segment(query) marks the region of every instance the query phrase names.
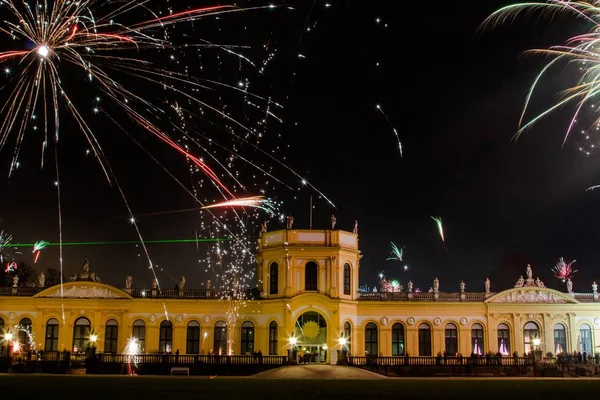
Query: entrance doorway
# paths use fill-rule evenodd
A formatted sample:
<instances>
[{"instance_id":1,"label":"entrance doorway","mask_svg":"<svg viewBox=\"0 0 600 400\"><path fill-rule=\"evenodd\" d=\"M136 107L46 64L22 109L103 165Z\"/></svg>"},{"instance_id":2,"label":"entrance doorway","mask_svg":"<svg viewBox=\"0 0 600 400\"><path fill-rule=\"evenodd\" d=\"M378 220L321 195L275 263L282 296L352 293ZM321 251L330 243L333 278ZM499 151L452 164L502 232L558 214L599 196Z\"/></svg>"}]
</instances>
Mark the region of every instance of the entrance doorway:
<instances>
[{"instance_id":1,"label":"entrance doorway","mask_svg":"<svg viewBox=\"0 0 600 400\"><path fill-rule=\"evenodd\" d=\"M312 344L314 345L306 345L302 346L299 350L299 362L305 364L310 364L327 363L327 345Z\"/></svg>"},{"instance_id":2,"label":"entrance doorway","mask_svg":"<svg viewBox=\"0 0 600 400\"><path fill-rule=\"evenodd\" d=\"M294 336L296 339L296 348L299 362L308 364L311 363L328 363L327 332L327 325L325 320L318 312L306 312L297 319L294 329Z\"/></svg>"}]
</instances>

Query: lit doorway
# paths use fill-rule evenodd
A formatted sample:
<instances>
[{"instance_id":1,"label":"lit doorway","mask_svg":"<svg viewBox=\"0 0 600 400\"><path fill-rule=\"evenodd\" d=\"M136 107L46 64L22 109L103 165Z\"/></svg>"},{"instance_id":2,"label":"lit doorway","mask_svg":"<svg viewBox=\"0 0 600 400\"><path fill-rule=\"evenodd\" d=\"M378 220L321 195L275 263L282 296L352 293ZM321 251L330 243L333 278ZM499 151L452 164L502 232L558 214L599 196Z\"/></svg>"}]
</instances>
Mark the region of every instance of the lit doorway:
<instances>
[{"instance_id":1,"label":"lit doorway","mask_svg":"<svg viewBox=\"0 0 600 400\"><path fill-rule=\"evenodd\" d=\"M299 317L296 321L293 334L296 339L296 343L298 362L305 364L325 363L329 362L328 356L327 337L327 325L325 320L318 312L306 312Z\"/></svg>"}]
</instances>

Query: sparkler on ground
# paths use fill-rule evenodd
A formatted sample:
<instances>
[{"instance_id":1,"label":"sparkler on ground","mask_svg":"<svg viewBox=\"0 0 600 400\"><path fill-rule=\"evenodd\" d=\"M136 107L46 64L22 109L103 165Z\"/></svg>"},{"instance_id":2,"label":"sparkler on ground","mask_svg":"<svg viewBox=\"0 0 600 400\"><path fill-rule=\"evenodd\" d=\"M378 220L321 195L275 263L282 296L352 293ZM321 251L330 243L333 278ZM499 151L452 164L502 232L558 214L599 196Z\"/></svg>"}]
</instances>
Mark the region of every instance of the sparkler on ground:
<instances>
[{"instance_id":1,"label":"sparkler on ground","mask_svg":"<svg viewBox=\"0 0 600 400\"><path fill-rule=\"evenodd\" d=\"M440 237L444 246L444 248L447 254L449 255L449 253L445 243L445 239L442 221L441 217L432 217L434 216L430 217L435 221Z\"/></svg>"},{"instance_id":2,"label":"sparkler on ground","mask_svg":"<svg viewBox=\"0 0 600 400\"><path fill-rule=\"evenodd\" d=\"M0 340L4 341L8 346L12 353L36 352L36 344L34 335L31 330L31 326L15 325L5 330Z\"/></svg>"},{"instance_id":3,"label":"sparkler on ground","mask_svg":"<svg viewBox=\"0 0 600 400\"><path fill-rule=\"evenodd\" d=\"M573 279L574 275L578 271L573 268L573 264L577 261L575 260L568 262L564 261L563 257L560 257L556 264L552 269L552 271L555 277L561 279L563 283L570 279Z\"/></svg>"},{"instance_id":4,"label":"sparkler on ground","mask_svg":"<svg viewBox=\"0 0 600 400\"><path fill-rule=\"evenodd\" d=\"M399 248L392 242L390 242L391 246L391 256L386 259L387 260L392 260L403 261L403 248Z\"/></svg>"},{"instance_id":5,"label":"sparkler on ground","mask_svg":"<svg viewBox=\"0 0 600 400\"><path fill-rule=\"evenodd\" d=\"M140 343L138 338L134 337L129 337L127 341L125 348L127 371L128 375L136 375L135 370L137 368L138 358L140 351Z\"/></svg>"},{"instance_id":6,"label":"sparkler on ground","mask_svg":"<svg viewBox=\"0 0 600 400\"><path fill-rule=\"evenodd\" d=\"M36 242L33 247L34 259L34 264L37 263L39 257L42 250L44 250L49 244L48 242L41 240L43 241Z\"/></svg>"},{"instance_id":7,"label":"sparkler on ground","mask_svg":"<svg viewBox=\"0 0 600 400\"><path fill-rule=\"evenodd\" d=\"M585 32L567 39L565 44L553 46L546 49L531 49L529 53L549 56L550 59L535 78L527 94L524 107L519 122L519 128L513 139L516 139L529 128L537 122L560 108L571 103L575 105L575 110L571 118L563 140L563 146L573 131L578 119L585 119L587 111L591 109L591 121L581 132L584 136L584 142L589 144L593 132L600 128L600 120L597 114L598 100L597 94L600 90L600 53L597 46L600 41L600 0L582 1L558 0L549 0L514 4L501 8L489 16L481 26L485 27L490 26L494 27L514 19L520 14L528 15L534 11L539 11L551 18L555 18L557 14L567 14L584 21L589 28ZM532 101L532 97L549 71L563 62L567 65L572 65L576 66L581 75L580 81L562 92L562 96L551 106L532 118L528 122L524 122ZM594 145L581 145L579 149L589 155Z\"/></svg>"},{"instance_id":8,"label":"sparkler on ground","mask_svg":"<svg viewBox=\"0 0 600 400\"><path fill-rule=\"evenodd\" d=\"M384 117L387 121L389 125L396 137L398 143L398 147L401 158L403 157L403 146L398 133L395 127L393 126L391 121L383 110L379 104L378 105L377 103L376 108Z\"/></svg>"}]
</instances>

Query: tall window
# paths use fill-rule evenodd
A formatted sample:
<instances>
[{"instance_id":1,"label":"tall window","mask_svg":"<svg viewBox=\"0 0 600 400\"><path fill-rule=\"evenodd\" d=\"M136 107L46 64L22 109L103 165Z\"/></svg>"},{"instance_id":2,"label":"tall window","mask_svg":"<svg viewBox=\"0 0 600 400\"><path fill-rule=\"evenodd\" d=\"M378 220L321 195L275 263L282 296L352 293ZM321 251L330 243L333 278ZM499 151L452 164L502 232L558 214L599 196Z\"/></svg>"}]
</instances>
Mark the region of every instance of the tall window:
<instances>
[{"instance_id":1,"label":"tall window","mask_svg":"<svg viewBox=\"0 0 600 400\"><path fill-rule=\"evenodd\" d=\"M172 345L173 329L172 322L168 320L163 320L160 325L159 338L159 352L164 353L172 353Z\"/></svg>"},{"instance_id":2,"label":"tall window","mask_svg":"<svg viewBox=\"0 0 600 400\"><path fill-rule=\"evenodd\" d=\"M580 327L580 335L581 353L585 352L589 355L594 355L593 350L592 331L591 327L587 324L582 324Z\"/></svg>"},{"instance_id":3,"label":"tall window","mask_svg":"<svg viewBox=\"0 0 600 400\"><path fill-rule=\"evenodd\" d=\"M305 268L305 291L317 291L318 289L317 274L318 276L318 265L314 262L310 262L306 263Z\"/></svg>"},{"instance_id":4,"label":"tall window","mask_svg":"<svg viewBox=\"0 0 600 400\"><path fill-rule=\"evenodd\" d=\"M84 317L80 317L74 322L73 335L73 352L83 352L89 345L90 334L91 326L89 319Z\"/></svg>"},{"instance_id":5,"label":"tall window","mask_svg":"<svg viewBox=\"0 0 600 400\"><path fill-rule=\"evenodd\" d=\"M269 293L272 294L278 294L278 277L279 279L278 270L278 265L276 262L272 262L270 266L269 278L270 284L270 288Z\"/></svg>"},{"instance_id":6,"label":"tall window","mask_svg":"<svg viewBox=\"0 0 600 400\"><path fill-rule=\"evenodd\" d=\"M104 345L104 353L118 353L118 325L117 320L111 319L106 322L104 340L105 338Z\"/></svg>"},{"instance_id":7,"label":"tall window","mask_svg":"<svg viewBox=\"0 0 600 400\"><path fill-rule=\"evenodd\" d=\"M58 351L58 342L59 324L57 318L52 318L47 321L46 326L46 330L44 351L48 352L49 351Z\"/></svg>"},{"instance_id":8,"label":"tall window","mask_svg":"<svg viewBox=\"0 0 600 400\"><path fill-rule=\"evenodd\" d=\"M392 327L392 356L400 356L404 355L405 351L405 339L404 328L403 324L399 323L395 323Z\"/></svg>"},{"instance_id":9,"label":"tall window","mask_svg":"<svg viewBox=\"0 0 600 400\"><path fill-rule=\"evenodd\" d=\"M448 355L453 356L458 353L458 334L457 326L453 323L448 323L445 328L445 350Z\"/></svg>"},{"instance_id":10,"label":"tall window","mask_svg":"<svg viewBox=\"0 0 600 400\"><path fill-rule=\"evenodd\" d=\"M1 317L0 320L0 354L3 354L4 348L6 342L4 339L5 329L4 331L5 323L4 321Z\"/></svg>"},{"instance_id":11,"label":"tall window","mask_svg":"<svg viewBox=\"0 0 600 400\"><path fill-rule=\"evenodd\" d=\"M142 319L138 319L134 321L133 326L132 333L132 337L137 338L139 345L139 350L142 352L146 351L145 350L145 323Z\"/></svg>"},{"instance_id":12,"label":"tall window","mask_svg":"<svg viewBox=\"0 0 600 400\"><path fill-rule=\"evenodd\" d=\"M485 350L484 341L484 330L482 325L478 323L474 323L471 328L471 335L472 353L479 355L483 355Z\"/></svg>"},{"instance_id":13,"label":"tall window","mask_svg":"<svg viewBox=\"0 0 600 400\"><path fill-rule=\"evenodd\" d=\"M531 351L535 350L534 347L533 340L540 337L539 329L538 325L534 322L527 322L524 327L524 346L525 354L531 353Z\"/></svg>"},{"instance_id":14,"label":"tall window","mask_svg":"<svg viewBox=\"0 0 600 400\"><path fill-rule=\"evenodd\" d=\"M249 321L245 321L241 326L241 354L248 354L246 353L252 354L254 351L254 327L253 323Z\"/></svg>"},{"instance_id":15,"label":"tall window","mask_svg":"<svg viewBox=\"0 0 600 400\"><path fill-rule=\"evenodd\" d=\"M343 270L343 285L344 295L350 295L351 293L351 268L349 264L345 264Z\"/></svg>"},{"instance_id":16,"label":"tall window","mask_svg":"<svg viewBox=\"0 0 600 400\"><path fill-rule=\"evenodd\" d=\"M215 354L223 355L227 355L227 324L223 321L216 321L214 328L214 350Z\"/></svg>"},{"instance_id":17,"label":"tall window","mask_svg":"<svg viewBox=\"0 0 600 400\"><path fill-rule=\"evenodd\" d=\"M346 340L346 345L345 345L347 349L349 354L353 354L351 352L352 332L352 328L350 322L346 321L343 326L343 333L344 337Z\"/></svg>"},{"instance_id":18,"label":"tall window","mask_svg":"<svg viewBox=\"0 0 600 400\"><path fill-rule=\"evenodd\" d=\"M565 353L569 350L567 348L566 335L566 329L564 325L559 323L554 326L554 353L557 354Z\"/></svg>"},{"instance_id":19,"label":"tall window","mask_svg":"<svg viewBox=\"0 0 600 400\"><path fill-rule=\"evenodd\" d=\"M371 322L366 325L365 332L365 351L366 355L378 356L378 329L376 323Z\"/></svg>"},{"instance_id":20,"label":"tall window","mask_svg":"<svg viewBox=\"0 0 600 400\"><path fill-rule=\"evenodd\" d=\"M186 353L187 354L199 354L200 350L200 339L201 331L199 321L193 320L188 323L187 328Z\"/></svg>"},{"instance_id":21,"label":"tall window","mask_svg":"<svg viewBox=\"0 0 600 400\"><path fill-rule=\"evenodd\" d=\"M278 353L278 326L276 322L272 321L269 326L269 355L277 355Z\"/></svg>"},{"instance_id":22,"label":"tall window","mask_svg":"<svg viewBox=\"0 0 600 400\"><path fill-rule=\"evenodd\" d=\"M32 332L32 322L30 318L22 318L19 323L18 340L21 346L24 351L29 351L30 347L30 335Z\"/></svg>"},{"instance_id":23,"label":"tall window","mask_svg":"<svg viewBox=\"0 0 600 400\"><path fill-rule=\"evenodd\" d=\"M506 323L502 323L497 326L498 344L498 349L499 353L505 356L507 355L511 355L510 334L510 327Z\"/></svg>"},{"instance_id":24,"label":"tall window","mask_svg":"<svg viewBox=\"0 0 600 400\"><path fill-rule=\"evenodd\" d=\"M419 356L432 356L431 335L431 327L427 324L424 323L419 326L419 331L418 335L419 339Z\"/></svg>"}]
</instances>

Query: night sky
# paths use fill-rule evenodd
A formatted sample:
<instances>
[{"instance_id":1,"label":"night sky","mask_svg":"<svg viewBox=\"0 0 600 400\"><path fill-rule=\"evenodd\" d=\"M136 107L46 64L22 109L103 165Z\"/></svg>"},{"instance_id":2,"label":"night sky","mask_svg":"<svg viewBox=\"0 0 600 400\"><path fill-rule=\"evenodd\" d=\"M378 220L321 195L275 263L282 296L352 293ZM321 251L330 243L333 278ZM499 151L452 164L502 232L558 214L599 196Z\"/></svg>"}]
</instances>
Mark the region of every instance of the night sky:
<instances>
[{"instance_id":1,"label":"night sky","mask_svg":"<svg viewBox=\"0 0 600 400\"><path fill-rule=\"evenodd\" d=\"M239 72L237 59L215 49L202 49L203 71L192 61L188 72L234 84L243 76L251 79L252 92L283 104L282 123L271 120L265 132L265 150L281 149L273 153L335 202L336 210L308 188L293 191L270 183L266 195L285 202L281 212L294 214L296 229L308 228L309 197L314 194L314 229L326 229L334 212L340 229L351 230L355 218L360 223L361 284L375 285L379 271L427 291L437 275L441 291L457 291L460 280L466 281L468 291L482 291L486 275L491 277L493 292L513 285L528 263L547 286L566 290L550 271L558 257L577 261L579 270L574 280L574 291L590 291L600 260L596 246L600 193L585 189L600 182L600 157L579 152L576 136L561 146L573 109L568 107L541 122L516 142L512 142L528 87L544 62L540 57L522 57L523 50L558 44L586 27L582 22L518 19L514 24L483 32L476 30L484 18L507 1L487 1L452 7L441 1L422 2L332 0L326 9L324 1L296 2L296 9L260 10L205 20L193 34L215 42L250 46L242 51L258 63L265 57L264 44L278 52L262 77L246 68ZM116 187L108 184L94 158L86 155L86 141L65 115L60 147L63 229L64 241L136 240L136 233ZM20 170L7 180L13 138L0 154L1 169L0 228L12 234L15 242L58 241L57 206L53 168L40 169L40 136L31 135L23 146ZM194 200L124 134L101 116L91 120L135 215L193 208ZM65 249L65 276L79 270L85 257L103 282L121 286L127 274L133 274L135 287L149 286L152 278L146 259L134 245L71 247ZM148 245L152 259L164 270L157 273L165 286L175 285L171 278L186 274L188 287L197 287L211 277L197 261L206 257L206 244ZM138 217L139 227L145 240L191 238L201 231L195 212ZM130 134L146 143L151 154L162 157L168 170L186 184L191 181L186 160L133 127ZM551 104L556 93L578 77L574 71L557 69L548 77L534 100L532 114ZM215 134L225 121L208 115L192 124L194 129ZM399 262L387 261L391 241L405 248L406 273ZM34 267L39 270L58 265L56 248L48 248ZM299 188L301 180L266 159L288 186ZM405 156L400 157L392 128L376 107L379 103L402 138ZM442 216L449 255L445 251L431 216ZM253 160L261 156L257 151L240 145L240 154ZM234 110L240 101L228 93L228 109ZM31 248L16 258L32 264ZM218 106L224 102L213 92L206 98ZM243 179L253 179L241 166ZM301 35L304 25L312 30ZM118 110L110 115L119 120Z\"/></svg>"}]
</instances>

